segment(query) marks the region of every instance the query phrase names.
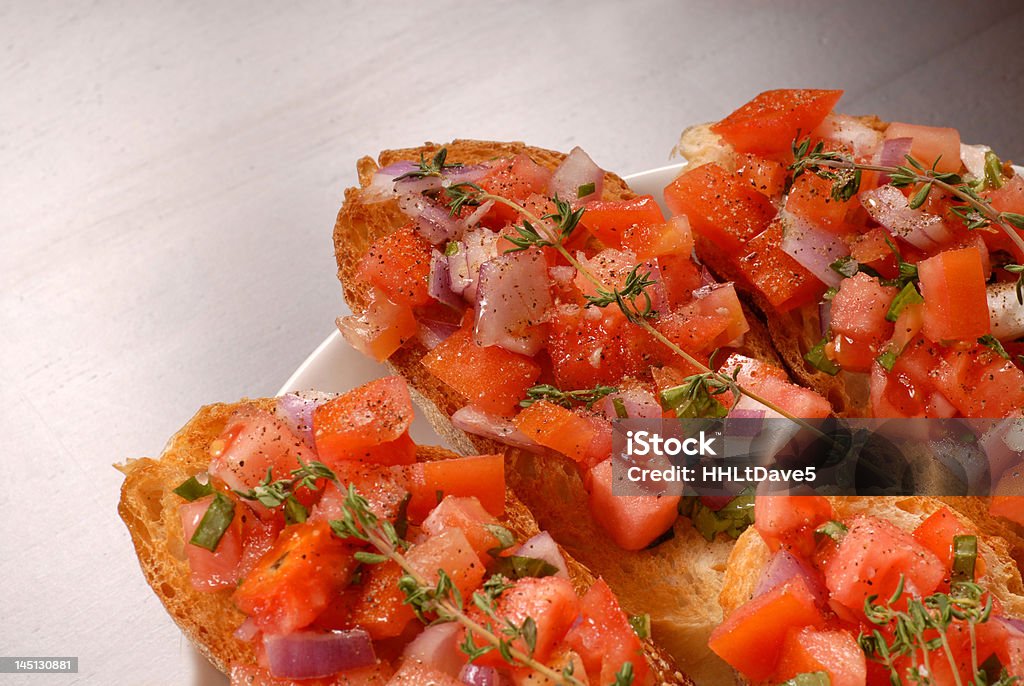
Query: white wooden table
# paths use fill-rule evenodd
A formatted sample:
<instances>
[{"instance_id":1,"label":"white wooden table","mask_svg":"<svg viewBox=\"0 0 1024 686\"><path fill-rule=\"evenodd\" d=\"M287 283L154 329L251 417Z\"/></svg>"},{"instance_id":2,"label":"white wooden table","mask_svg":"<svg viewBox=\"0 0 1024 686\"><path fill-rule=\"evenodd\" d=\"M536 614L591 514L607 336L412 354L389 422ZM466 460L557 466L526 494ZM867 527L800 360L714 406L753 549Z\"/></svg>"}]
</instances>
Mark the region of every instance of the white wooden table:
<instances>
[{"instance_id":1,"label":"white wooden table","mask_svg":"<svg viewBox=\"0 0 1024 686\"><path fill-rule=\"evenodd\" d=\"M986 141L1007 157L1024 157L1024 64L1018 44L1024 29L1024 5L1015 2L941 3L698 2L361 3L39 2L0 2L0 443L5 474L0 492L0 655L79 655L79 675L0 677L2 683L218 683L183 640L143 581L115 507L121 477L109 465L127 456L150 455L204 402L270 394L330 330L344 307L334 273L330 228L358 156L385 148L459 137L518 139L558 150L581 144L602 166L625 173L663 165L683 126L720 117L762 89L801 85L845 88L843 111L959 127L966 141Z\"/></svg>"}]
</instances>

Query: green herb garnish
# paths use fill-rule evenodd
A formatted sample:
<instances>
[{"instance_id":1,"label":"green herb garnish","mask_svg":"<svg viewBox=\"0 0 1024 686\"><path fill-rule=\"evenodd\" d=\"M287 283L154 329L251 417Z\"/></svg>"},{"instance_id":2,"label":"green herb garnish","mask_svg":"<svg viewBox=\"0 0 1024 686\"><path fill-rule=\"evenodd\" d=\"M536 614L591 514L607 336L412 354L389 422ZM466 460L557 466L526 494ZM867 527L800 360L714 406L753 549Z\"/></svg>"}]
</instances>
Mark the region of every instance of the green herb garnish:
<instances>
[{"instance_id":1,"label":"green herb garnish","mask_svg":"<svg viewBox=\"0 0 1024 686\"><path fill-rule=\"evenodd\" d=\"M227 529L232 523L234 516L235 504L233 500L218 492L214 496L208 508L190 539L189 543L208 550L214 552Z\"/></svg>"},{"instance_id":2,"label":"green herb garnish","mask_svg":"<svg viewBox=\"0 0 1024 686\"><path fill-rule=\"evenodd\" d=\"M904 308L909 305L924 302L923 298L918 291L914 283L908 282L894 298L890 305L885 317L889 322L895 322Z\"/></svg>"},{"instance_id":3,"label":"green herb garnish","mask_svg":"<svg viewBox=\"0 0 1024 686\"><path fill-rule=\"evenodd\" d=\"M211 494L215 491L210 483L200 483L195 475L190 477L172 491L187 501L191 502Z\"/></svg>"},{"instance_id":4,"label":"green herb garnish","mask_svg":"<svg viewBox=\"0 0 1024 686\"><path fill-rule=\"evenodd\" d=\"M578 405L584 405L588 410L597 402L606 396L619 390L618 387L598 385L591 389L564 391L550 384L538 384L527 390L527 397L518 403L522 407L529 407L535 402L542 400L556 404L568 409Z\"/></svg>"}]
</instances>

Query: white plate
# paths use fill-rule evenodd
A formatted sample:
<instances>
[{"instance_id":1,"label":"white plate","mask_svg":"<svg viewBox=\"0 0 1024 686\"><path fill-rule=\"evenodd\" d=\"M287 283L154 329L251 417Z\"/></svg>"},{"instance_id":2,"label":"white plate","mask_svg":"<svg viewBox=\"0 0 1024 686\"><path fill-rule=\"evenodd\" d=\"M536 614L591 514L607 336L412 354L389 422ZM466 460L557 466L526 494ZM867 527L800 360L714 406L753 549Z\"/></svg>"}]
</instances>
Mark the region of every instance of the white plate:
<instances>
[{"instance_id":1,"label":"white plate","mask_svg":"<svg viewBox=\"0 0 1024 686\"><path fill-rule=\"evenodd\" d=\"M357 352L345 343L336 329L304 361L278 391L278 395L297 390L317 390L333 392L344 391L388 373L384 365L373 361ZM641 172L624 177L634 191L640 195L653 194L668 216L668 210L663 205L662 190L679 172L684 165L680 163ZM413 438L419 442L437 443L437 438L423 419L418 417L411 430Z\"/></svg>"}]
</instances>

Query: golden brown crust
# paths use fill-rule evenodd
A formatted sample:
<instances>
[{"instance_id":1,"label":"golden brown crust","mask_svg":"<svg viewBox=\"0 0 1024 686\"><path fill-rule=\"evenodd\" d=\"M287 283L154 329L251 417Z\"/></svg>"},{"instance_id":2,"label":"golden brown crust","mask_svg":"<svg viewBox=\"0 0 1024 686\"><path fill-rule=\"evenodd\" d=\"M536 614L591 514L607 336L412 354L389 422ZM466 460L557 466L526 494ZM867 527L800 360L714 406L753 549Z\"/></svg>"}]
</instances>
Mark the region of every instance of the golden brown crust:
<instances>
[{"instance_id":1,"label":"golden brown crust","mask_svg":"<svg viewBox=\"0 0 1024 686\"><path fill-rule=\"evenodd\" d=\"M245 404L254 403L266 409L273 409L273 398L205 406L171 439L159 459L145 458L131 459L116 467L125 474L118 511L129 531L145 578L181 630L203 655L222 672L227 674L232 664L254 665L256 657L251 645L234 637L234 632L246 618L232 603L230 589L213 592L201 592L192 587L178 510L183 501L171 490L189 477L205 470L210 460L209 445L223 430L232 415ZM540 533L537 522L529 510L512 492L508 490L502 523L521 541ZM682 686L691 683L676 671L670 659L649 641L645 641L645 651L663 684ZM584 593L595 580L594 575L582 564L563 550L571 580L578 593ZM417 461L431 461L455 458L457 454L440 447L418 446Z\"/></svg>"},{"instance_id":2,"label":"golden brown crust","mask_svg":"<svg viewBox=\"0 0 1024 686\"><path fill-rule=\"evenodd\" d=\"M448 418L466 402L419 364L427 349L414 339L393 354L386 364L409 381L415 400L436 431L461 452L506 452L508 485L522 499L536 518L570 553L607 581L628 613L650 613L656 640L697 683L717 683L729 673L725 665L706 648L707 637L722 618L715 599L719 591L730 541L705 542L685 520L677 524L675 538L649 551L631 552L621 551L593 521L584 488L576 469L567 459L537 456L455 430ZM377 169L400 160L416 160L434 154L441 146L430 142L423 147L382 152L377 163L367 156L356 164L362 188L348 188L333 234L339 275L347 303L358 314L366 307L368 287L356 278L357 264L373 241L408 223L393 200L380 202L365 190ZM455 140L447 145L449 161L469 164L524 152L537 162L553 170L564 158L564 154L514 143ZM765 326L748 310L751 326L742 350L747 354L778 363ZM636 196L617 175L606 172L603 199L627 199Z\"/></svg>"}]
</instances>

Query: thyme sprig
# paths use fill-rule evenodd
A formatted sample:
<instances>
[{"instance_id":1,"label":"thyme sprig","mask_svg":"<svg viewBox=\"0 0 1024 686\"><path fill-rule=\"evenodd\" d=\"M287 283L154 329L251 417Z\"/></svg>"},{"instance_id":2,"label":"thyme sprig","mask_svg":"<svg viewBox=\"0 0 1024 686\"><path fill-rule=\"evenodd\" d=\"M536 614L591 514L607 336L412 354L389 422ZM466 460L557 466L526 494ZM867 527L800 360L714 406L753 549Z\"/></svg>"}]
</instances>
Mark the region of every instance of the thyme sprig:
<instances>
[{"instance_id":1,"label":"thyme sprig","mask_svg":"<svg viewBox=\"0 0 1024 686\"><path fill-rule=\"evenodd\" d=\"M257 486L246 491L234 490L235 494L244 499L256 501L269 509L284 505L287 519L290 523L305 521L308 514L305 507L294 497L295 490L301 486L316 491L318 487L317 481L325 478L337 482L337 477L331 469L321 462L315 461L305 462L299 457L300 467L291 471L289 477L273 481L272 469L268 468L266 476Z\"/></svg>"},{"instance_id":2,"label":"thyme sprig","mask_svg":"<svg viewBox=\"0 0 1024 686\"><path fill-rule=\"evenodd\" d=\"M950 593L936 593L924 598L904 597L905 580L902 575L895 591L886 602L877 603L877 595L866 598L864 610L867 620L879 628L867 633L862 632L857 641L869 659L882 665L888 670L893 684L904 683L898 662L902 658L910 658L906 676L914 683L927 683L932 673L931 653L940 649L952 667L957 664L950 642L950 632L956 622L965 623L970 637L972 678L965 684L954 667L955 682L960 686L1009 686L1019 679L1004 674L992 683L979 664L976 626L990 620L993 606L992 597L979 585L973 582L954 582ZM901 601L905 601L905 609L897 608ZM888 639L883 629L893 637Z\"/></svg>"},{"instance_id":3,"label":"thyme sprig","mask_svg":"<svg viewBox=\"0 0 1024 686\"><path fill-rule=\"evenodd\" d=\"M657 316L657 312L653 310L653 303L647 288L658 282L651 279L652 273L649 269L641 274L640 270L642 265L635 265L627 276L621 288L609 289L598 287L596 295L586 295L587 307L595 306L603 308L615 303L630 322L635 323Z\"/></svg>"},{"instance_id":4,"label":"thyme sprig","mask_svg":"<svg viewBox=\"0 0 1024 686\"><path fill-rule=\"evenodd\" d=\"M331 529L340 537L357 539L370 545L376 552L363 551L359 561L371 564L392 561L403 571L399 586L416 615L425 623L458 622L466 629L467 639L460 647L471 661L488 652L496 651L512 666L526 666L562 686L585 686L569 673L556 671L531 656L536 643L536 622L528 617L520 625L500 616L496 608L496 601L511 585L505 577L495 574L471 598L471 603L492 621L484 625L468 616L463 598L447 573L439 569L437 583L426 580L408 561L403 552L410 544L401 539L389 521L380 519L370 510L368 501L350 484L342 505L342 518L330 522ZM632 678L627 681L617 681L615 686L630 686ZM526 647L526 651L518 648L518 640ZM631 675L633 665L625 663L628 667ZM483 642L480 646L475 638Z\"/></svg>"},{"instance_id":5,"label":"thyme sprig","mask_svg":"<svg viewBox=\"0 0 1024 686\"><path fill-rule=\"evenodd\" d=\"M519 403L521 407L528 407L538 400L547 401L569 409L576 405L584 405L588 410L597 402L608 395L619 391L617 387L598 384L593 389L585 389L564 391L551 384L539 384L527 389L527 397Z\"/></svg>"},{"instance_id":6,"label":"thyme sprig","mask_svg":"<svg viewBox=\"0 0 1024 686\"><path fill-rule=\"evenodd\" d=\"M924 204L933 189L937 188L959 199L964 204L951 207L952 211L972 230L994 225L1002 229L1019 250L1024 254L1024 240L1015 229L1024 229L1024 215L998 211L957 173L937 171L938 158L928 167L909 155L905 156L908 164L895 166L858 163L848 154L824 149L824 144L820 141L812 147L809 138L795 140L792 147L795 161L789 166L794 178L809 172L833 182L831 193L834 199L842 201L849 200L859 191L862 171L875 171L889 175L889 185L896 187L918 187L908 202L914 210Z\"/></svg>"},{"instance_id":7,"label":"thyme sprig","mask_svg":"<svg viewBox=\"0 0 1024 686\"><path fill-rule=\"evenodd\" d=\"M1015 283L1015 287L1017 298L1020 304L1024 305L1024 264L1005 264L1002 268L1007 271L1018 276L1018 277Z\"/></svg>"},{"instance_id":8,"label":"thyme sprig","mask_svg":"<svg viewBox=\"0 0 1024 686\"><path fill-rule=\"evenodd\" d=\"M447 148L441 148L429 162L421 151L420 160L417 169L405 173L395 178L395 182L405 179L421 179L429 177L441 177L444 170L460 168L464 165L458 163L446 164Z\"/></svg>"}]
</instances>

